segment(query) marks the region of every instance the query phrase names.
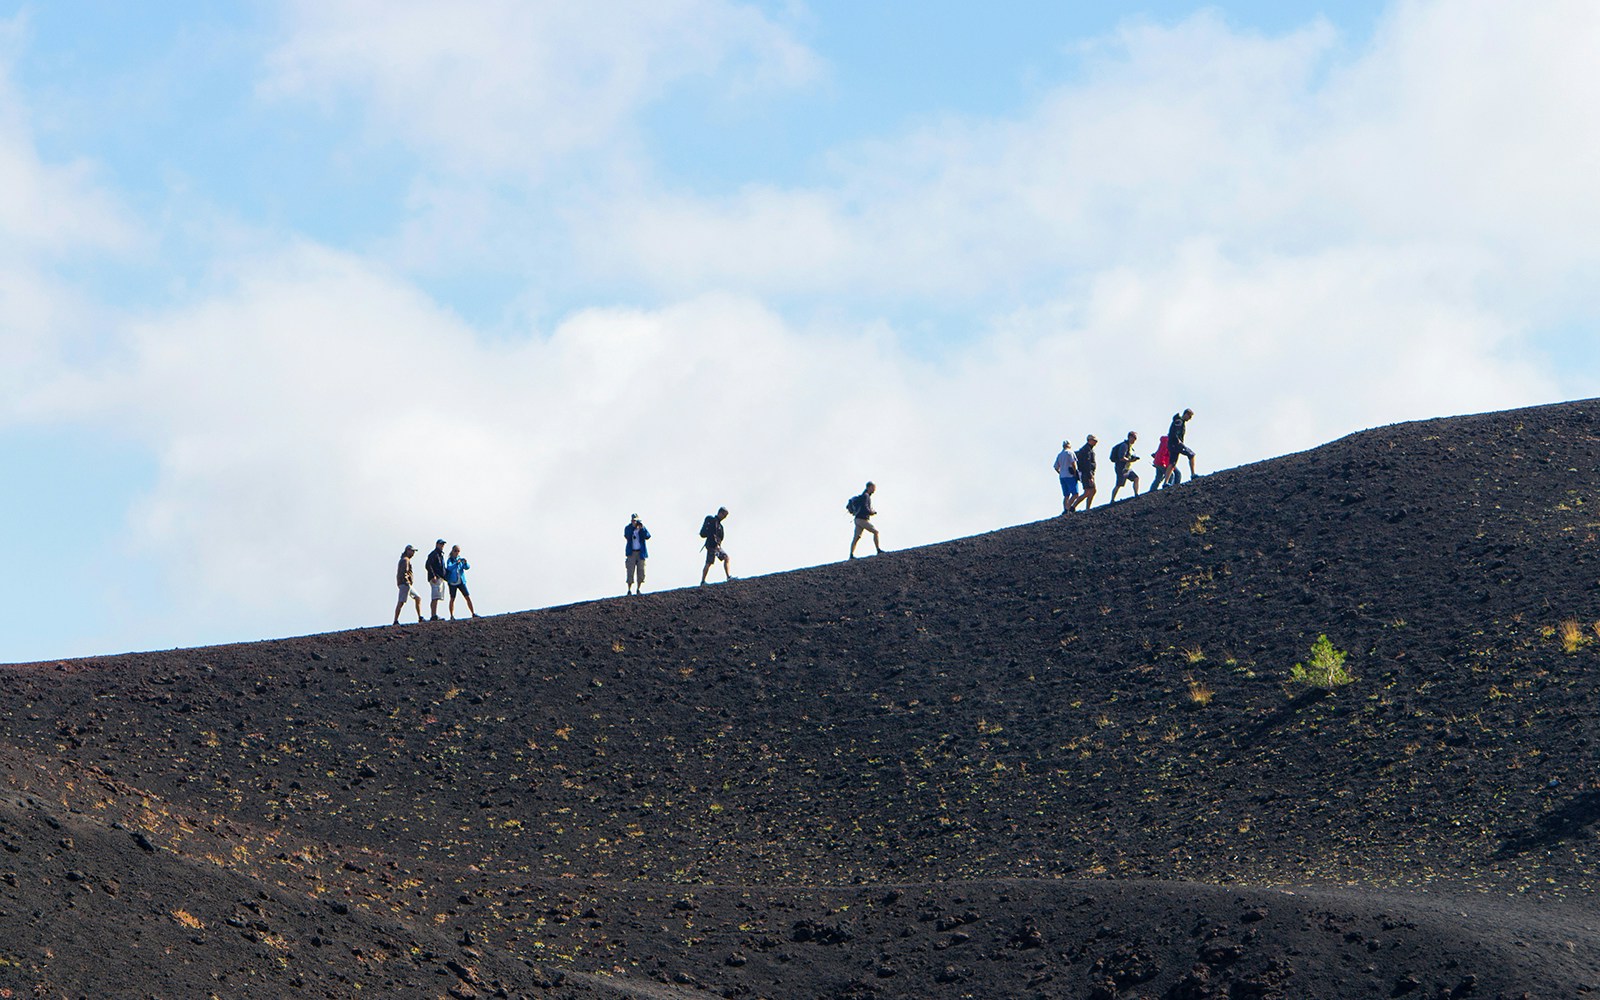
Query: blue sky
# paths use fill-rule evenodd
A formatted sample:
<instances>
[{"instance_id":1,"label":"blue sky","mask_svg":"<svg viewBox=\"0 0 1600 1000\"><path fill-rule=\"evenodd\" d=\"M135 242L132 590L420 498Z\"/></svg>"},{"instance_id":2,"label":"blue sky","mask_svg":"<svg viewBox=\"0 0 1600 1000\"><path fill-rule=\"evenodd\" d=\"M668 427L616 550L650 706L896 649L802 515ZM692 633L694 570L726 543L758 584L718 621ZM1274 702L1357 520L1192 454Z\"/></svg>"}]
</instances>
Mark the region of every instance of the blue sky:
<instances>
[{"instance_id":1,"label":"blue sky","mask_svg":"<svg viewBox=\"0 0 1600 1000\"><path fill-rule=\"evenodd\" d=\"M620 591L619 527L637 510L655 530L653 586L693 583L699 516L726 503L736 573L755 574L838 558L842 499L874 477L888 545L900 548L1050 514L1050 460L1061 437L1157 435L1174 409L1193 405L1203 471L1261 459L1382 422L1595 395L1596 252L1600 17L1588 3L1337 3L892 4L655 0L595 9L507 0L418 3L266 1L143 9L87 1L0 7L0 192L0 455L13 472L0 496L29 577L0 628L0 663L275 636L388 622L398 549L443 535L467 549L481 609L504 612Z\"/></svg>"}]
</instances>

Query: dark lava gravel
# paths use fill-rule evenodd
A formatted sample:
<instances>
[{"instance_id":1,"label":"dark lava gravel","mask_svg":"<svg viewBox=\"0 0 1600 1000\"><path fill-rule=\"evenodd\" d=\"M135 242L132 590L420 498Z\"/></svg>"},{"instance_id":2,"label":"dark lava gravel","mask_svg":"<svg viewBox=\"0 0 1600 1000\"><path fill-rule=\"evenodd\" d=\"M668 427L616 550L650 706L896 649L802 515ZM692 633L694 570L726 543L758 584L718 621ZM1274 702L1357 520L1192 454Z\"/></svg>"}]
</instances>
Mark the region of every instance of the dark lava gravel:
<instances>
[{"instance_id":1,"label":"dark lava gravel","mask_svg":"<svg viewBox=\"0 0 1600 1000\"><path fill-rule=\"evenodd\" d=\"M1105 998L1576 997L1600 990L1596 683L1600 657L1600 400L1395 426L1100 509L925 548L727 584L471 621L372 629L275 642L0 668L0 997L734 997ZM1327 691L1290 682L1320 635L1345 654L1352 683Z\"/></svg>"}]
</instances>

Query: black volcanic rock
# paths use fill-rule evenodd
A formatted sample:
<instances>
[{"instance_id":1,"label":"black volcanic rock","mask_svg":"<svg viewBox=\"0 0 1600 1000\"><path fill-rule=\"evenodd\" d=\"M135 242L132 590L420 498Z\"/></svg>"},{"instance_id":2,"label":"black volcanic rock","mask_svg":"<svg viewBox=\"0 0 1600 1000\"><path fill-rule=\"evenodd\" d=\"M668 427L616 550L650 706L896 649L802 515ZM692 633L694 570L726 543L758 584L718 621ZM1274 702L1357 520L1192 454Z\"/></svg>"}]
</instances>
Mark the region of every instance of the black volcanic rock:
<instances>
[{"instance_id":1,"label":"black volcanic rock","mask_svg":"<svg viewBox=\"0 0 1600 1000\"><path fill-rule=\"evenodd\" d=\"M1597 668L1600 401L1387 427L1093 511L914 550L722 585L456 623L372 629L277 642L0 668L0 989L19 995L705 997L1571 997L1600 988L1595 919ZM1346 653L1354 683L1327 693L1288 682L1320 634ZM1559 629L1578 623L1570 653Z\"/></svg>"}]
</instances>

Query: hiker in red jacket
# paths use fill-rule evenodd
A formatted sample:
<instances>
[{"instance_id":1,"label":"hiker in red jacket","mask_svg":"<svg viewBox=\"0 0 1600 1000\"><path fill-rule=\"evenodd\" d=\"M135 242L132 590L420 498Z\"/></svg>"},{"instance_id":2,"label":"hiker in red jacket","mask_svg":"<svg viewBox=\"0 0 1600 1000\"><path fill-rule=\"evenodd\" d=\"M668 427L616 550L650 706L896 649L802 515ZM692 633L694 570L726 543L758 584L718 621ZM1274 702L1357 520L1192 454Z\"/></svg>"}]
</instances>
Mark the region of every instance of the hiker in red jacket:
<instances>
[{"instance_id":1,"label":"hiker in red jacket","mask_svg":"<svg viewBox=\"0 0 1600 1000\"><path fill-rule=\"evenodd\" d=\"M1150 489L1151 493L1167 484L1168 475L1172 470L1172 464L1169 453L1168 436L1162 435L1157 449L1152 458L1152 462L1155 468L1155 474Z\"/></svg>"}]
</instances>

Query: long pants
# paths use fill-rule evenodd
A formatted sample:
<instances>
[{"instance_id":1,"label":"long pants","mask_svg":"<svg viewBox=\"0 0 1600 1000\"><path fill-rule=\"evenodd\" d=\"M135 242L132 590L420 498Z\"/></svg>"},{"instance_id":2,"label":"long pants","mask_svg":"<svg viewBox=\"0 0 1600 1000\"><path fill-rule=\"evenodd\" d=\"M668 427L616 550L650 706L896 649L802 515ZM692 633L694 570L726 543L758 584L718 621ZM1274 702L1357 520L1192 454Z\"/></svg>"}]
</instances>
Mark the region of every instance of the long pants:
<instances>
[{"instance_id":1,"label":"long pants","mask_svg":"<svg viewBox=\"0 0 1600 1000\"><path fill-rule=\"evenodd\" d=\"M635 552L631 552L626 556L627 578L627 583L630 588L636 584L642 586L645 581L645 569L646 559Z\"/></svg>"}]
</instances>

